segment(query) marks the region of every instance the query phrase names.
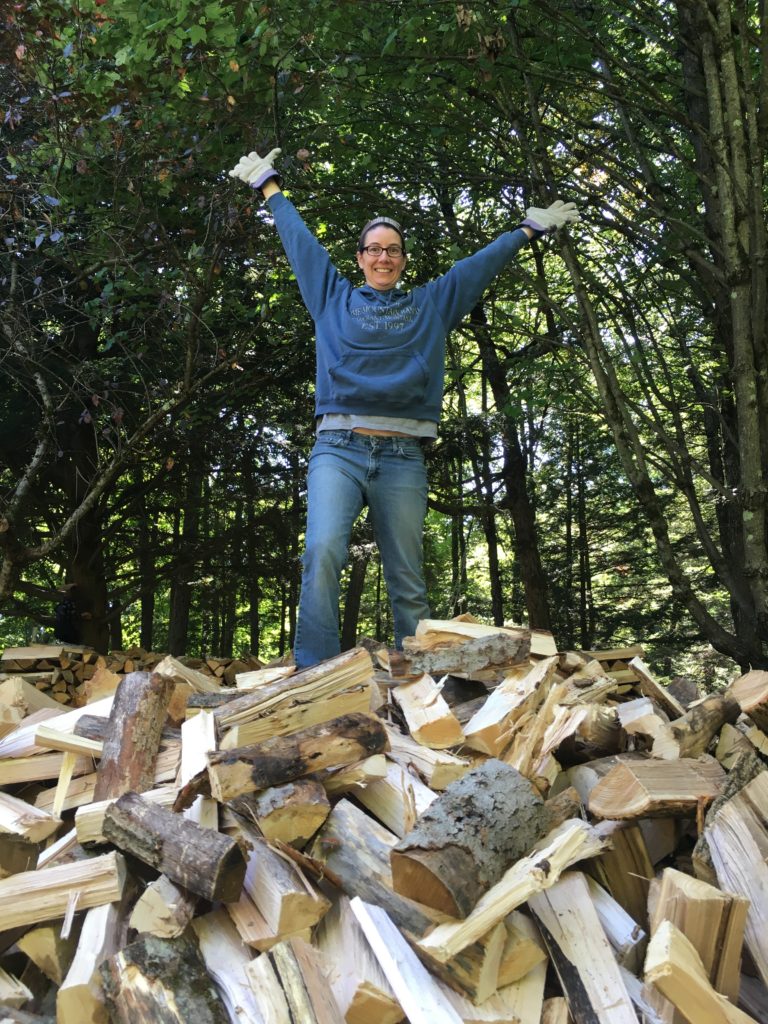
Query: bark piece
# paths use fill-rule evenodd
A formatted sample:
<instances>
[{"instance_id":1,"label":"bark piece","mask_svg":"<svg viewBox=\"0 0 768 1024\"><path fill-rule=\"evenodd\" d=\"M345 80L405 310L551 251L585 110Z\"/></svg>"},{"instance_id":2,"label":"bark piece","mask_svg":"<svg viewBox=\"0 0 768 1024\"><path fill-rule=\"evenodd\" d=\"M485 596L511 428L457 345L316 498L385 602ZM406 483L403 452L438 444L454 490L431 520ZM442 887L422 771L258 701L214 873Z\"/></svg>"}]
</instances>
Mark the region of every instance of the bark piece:
<instances>
[{"instance_id":1,"label":"bark piece","mask_svg":"<svg viewBox=\"0 0 768 1024\"><path fill-rule=\"evenodd\" d=\"M689 709L686 714L660 729L653 744L652 755L664 759L695 758L705 753L714 737L726 723L733 724L739 716L741 710L737 701L728 695L710 695Z\"/></svg>"},{"instance_id":2,"label":"bark piece","mask_svg":"<svg viewBox=\"0 0 768 1024\"><path fill-rule=\"evenodd\" d=\"M219 801L226 802L240 795L291 781L319 770L354 763L371 755L384 752L387 747L386 731L381 721L373 716L358 713L343 716L284 737L276 737L258 744L229 751L218 751L209 755L208 775L212 794Z\"/></svg>"},{"instance_id":3,"label":"bark piece","mask_svg":"<svg viewBox=\"0 0 768 1024\"><path fill-rule=\"evenodd\" d=\"M548 829L548 819L543 802L529 781L513 768L495 759L490 759L449 787L422 815L412 830L391 852L393 886L397 892L455 917L464 917L473 909L481 895L497 882L510 865L530 851L536 842Z\"/></svg>"},{"instance_id":4,"label":"bark piece","mask_svg":"<svg viewBox=\"0 0 768 1024\"><path fill-rule=\"evenodd\" d=\"M232 901L239 897L245 874L245 860L236 842L210 829L205 829L161 807L154 805L135 793L127 793L108 808L104 818L103 833L107 840L168 876L172 881L210 900Z\"/></svg>"},{"instance_id":5,"label":"bark piece","mask_svg":"<svg viewBox=\"0 0 768 1024\"><path fill-rule=\"evenodd\" d=\"M591 790L588 800L589 812L599 817L617 820L658 815L663 816L694 815L701 805L711 802L718 796L725 782L725 773L715 758L704 755L696 759L682 759L672 762L656 759L634 762L621 761Z\"/></svg>"},{"instance_id":6,"label":"bark piece","mask_svg":"<svg viewBox=\"0 0 768 1024\"><path fill-rule=\"evenodd\" d=\"M116 1024L136 1024L141 1021L177 1024L229 1024L229 1016L213 982L206 971L204 962L195 943L187 935L172 939L162 939L148 935L140 938L104 962L100 968L111 1019Z\"/></svg>"},{"instance_id":7,"label":"bark piece","mask_svg":"<svg viewBox=\"0 0 768 1024\"><path fill-rule=\"evenodd\" d=\"M173 682L148 673L137 672L125 676L115 694L98 770L94 799L99 800L118 797L129 791L140 792L153 788L155 776L155 762L160 746L161 736L173 690Z\"/></svg>"},{"instance_id":8,"label":"bark piece","mask_svg":"<svg viewBox=\"0 0 768 1024\"><path fill-rule=\"evenodd\" d=\"M637 1018L609 943L591 899L589 888L583 873L569 872L550 888L531 897L529 905L537 921L562 987L572 1017L577 1024L592 1022L599 1024L637 1024Z\"/></svg>"}]
</instances>

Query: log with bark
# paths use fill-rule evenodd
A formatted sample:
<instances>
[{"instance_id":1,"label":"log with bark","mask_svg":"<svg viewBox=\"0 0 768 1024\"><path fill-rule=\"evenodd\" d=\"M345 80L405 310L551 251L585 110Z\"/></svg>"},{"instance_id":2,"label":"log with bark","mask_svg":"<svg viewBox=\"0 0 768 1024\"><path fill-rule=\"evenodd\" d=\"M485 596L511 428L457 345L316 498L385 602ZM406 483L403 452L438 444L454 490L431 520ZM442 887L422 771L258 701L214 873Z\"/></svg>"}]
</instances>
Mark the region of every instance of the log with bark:
<instances>
[{"instance_id":1,"label":"log with bark","mask_svg":"<svg viewBox=\"0 0 768 1024\"><path fill-rule=\"evenodd\" d=\"M513 768L495 759L490 759L447 788L422 814L413 828L391 852L393 886L397 892L455 917L465 917L473 908L482 894L498 881L508 867L531 850L536 842L548 829L548 818L543 801L529 781Z\"/></svg>"},{"instance_id":2,"label":"log with bark","mask_svg":"<svg viewBox=\"0 0 768 1024\"><path fill-rule=\"evenodd\" d=\"M181 886L210 900L234 901L239 897L245 876L246 864L242 851L235 841L210 829L202 828L195 823L148 801L135 793L127 793L109 807L104 815L103 832L105 838L121 849L161 872Z\"/></svg>"}]
</instances>

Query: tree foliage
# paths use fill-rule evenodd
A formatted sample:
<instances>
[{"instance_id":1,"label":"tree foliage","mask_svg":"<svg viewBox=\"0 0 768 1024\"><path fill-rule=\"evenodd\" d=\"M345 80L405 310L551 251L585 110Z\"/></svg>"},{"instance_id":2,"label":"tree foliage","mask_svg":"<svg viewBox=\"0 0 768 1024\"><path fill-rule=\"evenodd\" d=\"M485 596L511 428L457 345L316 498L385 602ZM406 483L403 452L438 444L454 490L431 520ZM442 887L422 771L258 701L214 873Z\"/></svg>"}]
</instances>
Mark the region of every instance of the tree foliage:
<instances>
[{"instance_id":1,"label":"tree foliage","mask_svg":"<svg viewBox=\"0 0 768 1024\"><path fill-rule=\"evenodd\" d=\"M758 0L650 2L434 2L117 0L18 2L5 16L2 319L0 597L5 615L39 620L63 581L79 585L88 640L102 646L123 636L181 650L288 649L297 594L305 460L311 443L312 328L263 207L225 175L244 150L282 146L286 188L343 273L354 274L351 256L359 226L374 213L393 213L407 225L411 280L426 280L517 222L526 206L562 195L581 203L584 224L557 242L537 243L503 274L450 343L444 422L430 461L433 488L427 534L428 580L436 614L470 610L499 622L512 617L551 627L563 644L587 647L639 638L666 650L703 640L742 665L765 663L768 649L766 242L766 14ZM378 565L363 532L350 583L361 595L360 628L385 635L388 627Z\"/></svg>"}]
</instances>

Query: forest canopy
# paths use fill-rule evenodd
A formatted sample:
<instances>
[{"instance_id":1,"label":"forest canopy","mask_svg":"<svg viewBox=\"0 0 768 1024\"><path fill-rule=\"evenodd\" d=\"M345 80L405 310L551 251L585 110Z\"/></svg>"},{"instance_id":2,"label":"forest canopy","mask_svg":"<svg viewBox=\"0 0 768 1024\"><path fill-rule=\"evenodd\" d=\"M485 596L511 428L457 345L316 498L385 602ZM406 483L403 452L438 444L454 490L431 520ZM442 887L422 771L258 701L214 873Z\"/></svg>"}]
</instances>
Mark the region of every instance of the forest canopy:
<instances>
[{"instance_id":1,"label":"forest canopy","mask_svg":"<svg viewBox=\"0 0 768 1024\"><path fill-rule=\"evenodd\" d=\"M226 173L244 152L281 147L284 187L343 274L354 276L356 234L375 213L394 216L406 226L410 284L427 280L521 221L525 208L561 198L579 203L581 225L533 245L505 271L450 340L443 421L429 460L431 493L425 541L427 582L435 616L468 611L490 622L517 621L552 630L561 649L643 643L667 672L692 651L714 651L742 667L768 667L768 391L766 201L768 18L762 0L444 2L440 0L274 0L270 3L182 0L40 0L7 6L0 59L2 267L0 271L0 640L22 644L52 625L52 609L68 585L85 615L83 640L103 650L133 643L175 653L280 655L290 648L298 594L306 462L312 442L313 330L263 202ZM387 640L392 632L378 557L365 520L354 537L342 624L348 647L360 633Z\"/></svg>"}]
</instances>

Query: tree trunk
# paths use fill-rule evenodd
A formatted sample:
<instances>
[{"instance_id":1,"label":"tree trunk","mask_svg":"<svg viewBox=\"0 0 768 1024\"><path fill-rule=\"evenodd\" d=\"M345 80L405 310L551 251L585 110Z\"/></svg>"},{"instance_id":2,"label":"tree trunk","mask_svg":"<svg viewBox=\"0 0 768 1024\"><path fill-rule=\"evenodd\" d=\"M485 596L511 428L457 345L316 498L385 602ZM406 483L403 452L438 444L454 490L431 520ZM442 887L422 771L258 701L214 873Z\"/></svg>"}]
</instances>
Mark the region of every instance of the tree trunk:
<instances>
[{"instance_id":1,"label":"tree trunk","mask_svg":"<svg viewBox=\"0 0 768 1024\"><path fill-rule=\"evenodd\" d=\"M185 494L183 508L183 524L177 549L178 567L171 589L168 642L169 653L178 656L186 653L192 595L192 581L196 562L203 494L203 480L205 464L202 450L189 448Z\"/></svg>"}]
</instances>

